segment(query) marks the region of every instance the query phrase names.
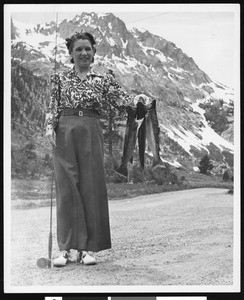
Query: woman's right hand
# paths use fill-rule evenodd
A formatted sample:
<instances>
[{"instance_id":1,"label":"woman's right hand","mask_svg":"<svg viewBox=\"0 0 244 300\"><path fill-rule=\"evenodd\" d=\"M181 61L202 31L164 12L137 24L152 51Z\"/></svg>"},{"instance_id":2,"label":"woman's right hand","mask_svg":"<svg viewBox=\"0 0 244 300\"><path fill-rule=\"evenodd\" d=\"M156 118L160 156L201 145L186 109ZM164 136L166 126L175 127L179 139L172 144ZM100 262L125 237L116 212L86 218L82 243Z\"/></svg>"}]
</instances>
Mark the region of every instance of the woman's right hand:
<instances>
[{"instance_id":1,"label":"woman's right hand","mask_svg":"<svg viewBox=\"0 0 244 300\"><path fill-rule=\"evenodd\" d=\"M47 139L54 148L56 145L56 134L54 130L52 129L48 130L46 133L46 137Z\"/></svg>"}]
</instances>

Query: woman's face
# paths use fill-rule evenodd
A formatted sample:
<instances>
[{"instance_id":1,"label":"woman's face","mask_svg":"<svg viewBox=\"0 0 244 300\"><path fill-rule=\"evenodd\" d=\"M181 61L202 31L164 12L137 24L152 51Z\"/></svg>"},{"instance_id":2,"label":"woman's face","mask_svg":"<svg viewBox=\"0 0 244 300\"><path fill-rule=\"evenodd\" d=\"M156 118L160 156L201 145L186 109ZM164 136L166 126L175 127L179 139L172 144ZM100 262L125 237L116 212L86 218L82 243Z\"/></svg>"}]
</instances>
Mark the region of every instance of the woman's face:
<instances>
[{"instance_id":1,"label":"woman's face","mask_svg":"<svg viewBox=\"0 0 244 300\"><path fill-rule=\"evenodd\" d=\"M71 53L74 59L74 63L77 67L84 68L89 68L91 63L92 63L94 55L95 54L91 44L89 40L85 39L80 39L74 42L73 50Z\"/></svg>"}]
</instances>

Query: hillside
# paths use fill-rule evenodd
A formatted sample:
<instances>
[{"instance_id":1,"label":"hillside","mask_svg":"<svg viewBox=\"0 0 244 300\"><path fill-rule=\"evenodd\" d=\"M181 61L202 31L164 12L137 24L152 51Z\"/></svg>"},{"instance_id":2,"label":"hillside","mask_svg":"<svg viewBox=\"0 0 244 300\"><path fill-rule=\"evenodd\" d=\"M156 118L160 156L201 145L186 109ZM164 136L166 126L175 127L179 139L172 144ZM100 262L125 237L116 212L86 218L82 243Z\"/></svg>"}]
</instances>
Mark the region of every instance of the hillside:
<instances>
[{"instance_id":1,"label":"hillside","mask_svg":"<svg viewBox=\"0 0 244 300\"><path fill-rule=\"evenodd\" d=\"M160 127L161 158L173 166L185 168L191 170L207 152L213 160L216 168L220 173L225 169L233 166L234 147L233 142L233 120L234 90L211 80L208 75L201 71L192 58L188 56L173 43L149 32L136 29L128 30L124 22L111 13L105 14L83 13L70 20L64 20L56 27L55 22L30 26L12 20L12 46L11 50L12 62L12 145L15 149L19 149L23 143L31 139L35 145L39 156L45 156L45 152L50 154L49 147L44 140L43 133L44 114L49 98L50 91L48 82L50 74L54 72L54 49L57 40L57 69L70 68L69 56L65 44L65 39L75 32L82 29L93 34L97 42L97 51L93 68L101 72L113 71L116 78L126 91L135 95L144 93L157 99L157 110ZM114 143L114 147L120 154L122 150L121 138ZM213 116L219 116L218 120Z\"/></svg>"}]
</instances>

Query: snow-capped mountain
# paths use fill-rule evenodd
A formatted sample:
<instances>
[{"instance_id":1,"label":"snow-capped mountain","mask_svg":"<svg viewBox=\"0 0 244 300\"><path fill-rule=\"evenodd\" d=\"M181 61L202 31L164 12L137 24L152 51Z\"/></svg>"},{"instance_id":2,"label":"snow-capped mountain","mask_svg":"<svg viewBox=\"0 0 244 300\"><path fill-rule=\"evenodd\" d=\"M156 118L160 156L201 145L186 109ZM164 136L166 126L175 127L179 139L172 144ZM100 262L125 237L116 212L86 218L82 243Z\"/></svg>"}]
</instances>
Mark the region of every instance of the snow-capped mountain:
<instances>
[{"instance_id":1,"label":"snow-capped mountain","mask_svg":"<svg viewBox=\"0 0 244 300\"><path fill-rule=\"evenodd\" d=\"M84 30L93 34L97 42L97 51L93 68L101 72L107 72L110 68L114 73L116 78L128 93L139 94L143 93L157 99L157 109L160 126L161 155L162 159L176 166L194 166L206 152L215 160L216 164L220 164L232 166L234 149L233 140L233 115L234 93L233 89L210 79L208 75L199 69L195 62L173 43L166 40L162 37L154 35L149 32L136 29L128 30L124 22L111 13L104 14L90 13L82 13L71 20L66 19L57 24L53 22L42 24L37 24L32 26L12 20L12 60L16 68L23 68L35 75L38 80L48 80L49 75L54 72L55 56L58 69L71 67L70 58L64 41L76 31ZM222 127L210 118L213 111L226 119L218 119L220 123L225 120L226 126ZM47 103L46 99L41 101L40 109L42 118ZM17 98L13 100L16 115L20 105ZM48 95L47 87L44 83L43 94ZM21 92L14 86L15 93ZM25 112L25 119L30 118ZM212 108L216 108L215 112Z\"/></svg>"}]
</instances>

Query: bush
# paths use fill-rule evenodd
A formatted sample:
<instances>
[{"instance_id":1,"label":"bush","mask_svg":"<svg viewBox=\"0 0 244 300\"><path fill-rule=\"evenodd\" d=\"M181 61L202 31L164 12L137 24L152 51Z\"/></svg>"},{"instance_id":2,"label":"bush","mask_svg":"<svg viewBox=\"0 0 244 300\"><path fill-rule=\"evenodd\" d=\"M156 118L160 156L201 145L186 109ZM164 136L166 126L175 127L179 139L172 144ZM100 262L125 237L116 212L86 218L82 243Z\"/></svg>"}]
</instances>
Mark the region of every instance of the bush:
<instances>
[{"instance_id":1,"label":"bush","mask_svg":"<svg viewBox=\"0 0 244 300\"><path fill-rule=\"evenodd\" d=\"M223 175L223 178L222 178L224 182L232 181L232 183L234 178L233 177L233 172L230 170L226 170Z\"/></svg>"},{"instance_id":2,"label":"bush","mask_svg":"<svg viewBox=\"0 0 244 300\"><path fill-rule=\"evenodd\" d=\"M134 165L133 166L132 171L132 175L131 177L133 178L131 178L134 184L135 183L144 182L146 178L145 177L144 175L146 171L147 174L147 169L142 170L141 166L137 164L136 164Z\"/></svg>"},{"instance_id":3,"label":"bush","mask_svg":"<svg viewBox=\"0 0 244 300\"><path fill-rule=\"evenodd\" d=\"M11 152L11 176L14 178L22 178L37 179L43 176L49 176L53 165L52 160L49 154L46 154L45 157L42 157L35 152L36 146L33 141L29 141L21 147L12 147Z\"/></svg>"},{"instance_id":4,"label":"bush","mask_svg":"<svg viewBox=\"0 0 244 300\"><path fill-rule=\"evenodd\" d=\"M151 177L157 184L162 185L173 184L171 185L178 184L179 184L179 181L177 175L174 173L172 171L169 165L167 164L165 165L158 166L155 168L153 168L149 170L150 172L148 173L152 176Z\"/></svg>"},{"instance_id":5,"label":"bush","mask_svg":"<svg viewBox=\"0 0 244 300\"><path fill-rule=\"evenodd\" d=\"M116 162L113 157L109 156L105 159L104 165L105 167L105 177L107 182L116 182L116 177L114 171L118 166Z\"/></svg>"},{"instance_id":6,"label":"bush","mask_svg":"<svg viewBox=\"0 0 244 300\"><path fill-rule=\"evenodd\" d=\"M44 158L43 161L43 166L48 169L51 170L52 170L53 166L53 162L52 159L48 153L46 153Z\"/></svg>"}]
</instances>

